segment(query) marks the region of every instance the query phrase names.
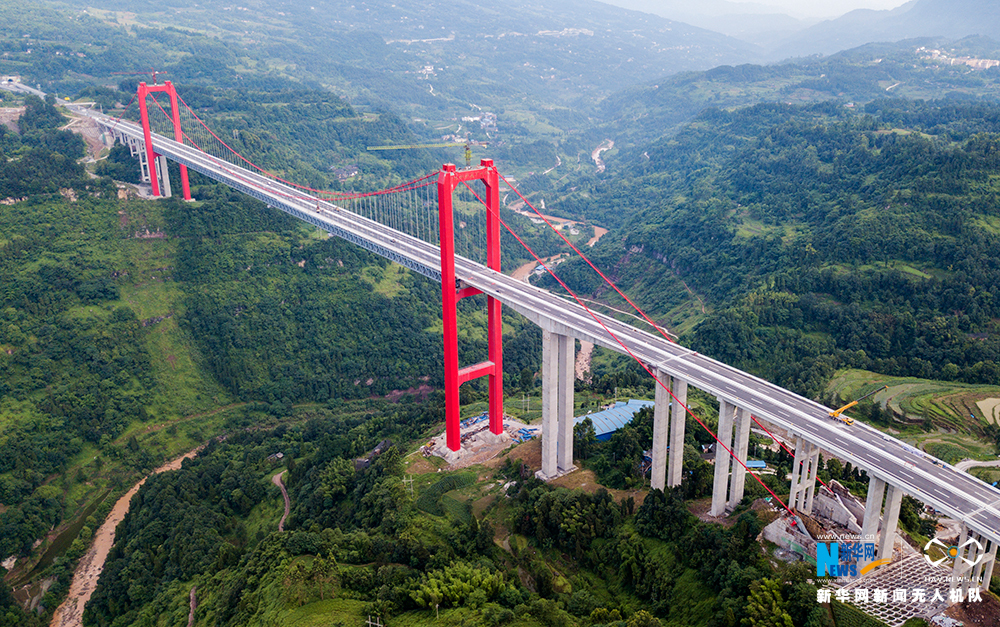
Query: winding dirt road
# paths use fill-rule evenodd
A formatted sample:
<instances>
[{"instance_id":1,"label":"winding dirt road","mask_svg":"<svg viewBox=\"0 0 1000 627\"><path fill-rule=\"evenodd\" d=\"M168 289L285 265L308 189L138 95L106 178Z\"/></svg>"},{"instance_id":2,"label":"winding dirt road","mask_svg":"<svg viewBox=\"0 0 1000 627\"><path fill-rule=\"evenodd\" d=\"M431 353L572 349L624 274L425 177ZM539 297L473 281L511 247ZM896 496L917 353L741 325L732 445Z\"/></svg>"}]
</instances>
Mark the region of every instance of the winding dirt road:
<instances>
[{"instance_id":1,"label":"winding dirt road","mask_svg":"<svg viewBox=\"0 0 1000 627\"><path fill-rule=\"evenodd\" d=\"M93 593L109 552L114 543L116 528L129 510L130 501L149 477L167 471L179 469L183 460L194 457L204 446L200 446L156 469L149 475L137 483L123 496L115 504L107 518L94 535L93 543L75 570L67 599L56 609L49 627L82 627L82 616L83 610Z\"/></svg>"},{"instance_id":2,"label":"winding dirt road","mask_svg":"<svg viewBox=\"0 0 1000 627\"><path fill-rule=\"evenodd\" d=\"M284 470L272 477L272 481L281 491L284 501L284 512L279 522L278 528L279 532L284 531L284 524L290 512L290 500L285 485L283 484L282 477L286 471Z\"/></svg>"}]
</instances>

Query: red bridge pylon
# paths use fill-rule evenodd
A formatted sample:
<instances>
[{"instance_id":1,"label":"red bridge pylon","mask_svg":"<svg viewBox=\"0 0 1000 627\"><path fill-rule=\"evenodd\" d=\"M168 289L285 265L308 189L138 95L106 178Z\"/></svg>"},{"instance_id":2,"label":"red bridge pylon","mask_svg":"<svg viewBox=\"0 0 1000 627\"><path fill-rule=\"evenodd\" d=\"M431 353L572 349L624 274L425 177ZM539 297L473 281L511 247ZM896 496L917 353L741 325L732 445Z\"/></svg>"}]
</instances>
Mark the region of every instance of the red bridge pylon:
<instances>
[{"instance_id":1,"label":"red bridge pylon","mask_svg":"<svg viewBox=\"0 0 1000 627\"><path fill-rule=\"evenodd\" d=\"M449 450L456 451L461 447L459 389L462 383L483 376L489 376L489 424L491 433L499 435L503 432L503 390L501 301L488 295L488 360L471 366L459 368L457 317L457 302L462 298L483 293L475 287L456 285L453 194L458 185L471 181L482 180L486 188L484 200L487 212L487 267L500 272L499 176L492 159L484 159L478 168L458 170L454 164L444 164L438 176L439 213L444 349L444 366L446 401L446 442Z\"/></svg>"},{"instance_id":2,"label":"red bridge pylon","mask_svg":"<svg viewBox=\"0 0 1000 627\"><path fill-rule=\"evenodd\" d=\"M169 95L175 142L183 143L183 135L180 124L177 93L171 81L167 81L162 85L149 86L144 82L139 83L137 94L144 137L146 157L149 170L152 192L153 196L161 196L159 179L157 175L156 158L161 156L153 150L147 105L147 96L152 93L165 92ZM183 195L184 200L191 200L187 166L180 164L180 171ZM166 166L165 160L161 165L164 170Z\"/></svg>"}]
</instances>

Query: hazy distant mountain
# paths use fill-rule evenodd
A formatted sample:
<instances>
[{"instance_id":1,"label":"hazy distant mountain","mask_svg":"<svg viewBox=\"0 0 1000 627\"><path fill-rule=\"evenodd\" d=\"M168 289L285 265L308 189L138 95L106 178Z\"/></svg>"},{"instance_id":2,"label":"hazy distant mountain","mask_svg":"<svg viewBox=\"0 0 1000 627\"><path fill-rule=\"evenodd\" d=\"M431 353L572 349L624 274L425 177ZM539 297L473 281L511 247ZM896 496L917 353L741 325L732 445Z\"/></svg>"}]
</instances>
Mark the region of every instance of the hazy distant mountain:
<instances>
[{"instance_id":1,"label":"hazy distant mountain","mask_svg":"<svg viewBox=\"0 0 1000 627\"><path fill-rule=\"evenodd\" d=\"M692 3L687 0L601 0L605 3L620 7L649 13L734 37L766 48L777 40L783 40L816 23L817 19L802 19L783 13L779 7L757 3L737 3L724 0L707 0L703 2Z\"/></svg>"},{"instance_id":2,"label":"hazy distant mountain","mask_svg":"<svg viewBox=\"0 0 1000 627\"><path fill-rule=\"evenodd\" d=\"M873 42L891 42L920 37L944 37L955 39L978 35L1000 40L1000 11L993 0L914 0L890 11L856 10L834 20L825 21L800 32L779 45L770 55L774 59L815 54L829 54Z\"/></svg>"}]
</instances>

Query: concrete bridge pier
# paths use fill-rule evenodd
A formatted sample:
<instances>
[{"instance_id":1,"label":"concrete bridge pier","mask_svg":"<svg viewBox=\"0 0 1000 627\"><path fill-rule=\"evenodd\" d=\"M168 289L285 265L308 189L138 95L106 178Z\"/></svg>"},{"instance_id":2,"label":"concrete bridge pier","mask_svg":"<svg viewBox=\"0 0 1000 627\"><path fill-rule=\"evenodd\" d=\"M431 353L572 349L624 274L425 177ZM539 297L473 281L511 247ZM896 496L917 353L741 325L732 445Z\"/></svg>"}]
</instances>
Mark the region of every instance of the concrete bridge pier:
<instances>
[{"instance_id":1,"label":"concrete bridge pier","mask_svg":"<svg viewBox=\"0 0 1000 627\"><path fill-rule=\"evenodd\" d=\"M732 460L732 468L730 477L729 496L727 503L727 509L734 510L743 498L747 471L746 467L751 423L751 414L749 410L737 408L735 419L735 438L733 449L736 459Z\"/></svg>"},{"instance_id":2,"label":"concrete bridge pier","mask_svg":"<svg viewBox=\"0 0 1000 627\"><path fill-rule=\"evenodd\" d=\"M720 398L719 426L717 436L719 441L715 446L715 463L712 504L710 515L717 516L735 508L743 498L746 478L746 463L749 440L751 417L750 411L738 407L726 400Z\"/></svg>"},{"instance_id":3,"label":"concrete bridge pier","mask_svg":"<svg viewBox=\"0 0 1000 627\"><path fill-rule=\"evenodd\" d=\"M878 559L892 559L893 555L893 549L900 510L903 491L897 487L890 484L887 487L882 524L882 531L877 556Z\"/></svg>"},{"instance_id":4,"label":"concrete bridge pier","mask_svg":"<svg viewBox=\"0 0 1000 627\"><path fill-rule=\"evenodd\" d=\"M961 588L963 598L967 597L970 588L981 588L987 591L991 582L993 568L995 564L998 545L984 537L963 523L958 543L958 553L955 558L950 586L950 590ZM971 539L979 544L971 543L967 546L962 546Z\"/></svg>"},{"instance_id":5,"label":"concrete bridge pier","mask_svg":"<svg viewBox=\"0 0 1000 627\"><path fill-rule=\"evenodd\" d=\"M688 383L675 377L672 382L673 397L677 401L672 403L671 414L669 460L668 464L667 483L668 487L676 487L681 485L682 479L683 461L685 437L686 411Z\"/></svg>"},{"instance_id":6,"label":"concrete bridge pier","mask_svg":"<svg viewBox=\"0 0 1000 627\"><path fill-rule=\"evenodd\" d=\"M810 516L812 510L815 493L816 478L818 470L818 461L820 449L800 436L796 436L795 445L795 456L793 462L789 506L795 510Z\"/></svg>"},{"instance_id":7,"label":"concrete bridge pier","mask_svg":"<svg viewBox=\"0 0 1000 627\"><path fill-rule=\"evenodd\" d=\"M140 142L136 141L137 142L130 142L130 150L137 151L136 155L139 159L141 179L142 182L151 182L151 177L150 173L151 165L148 160L147 152Z\"/></svg>"},{"instance_id":8,"label":"concrete bridge pier","mask_svg":"<svg viewBox=\"0 0 1000 627\"><path fill-rule=\"evenodd\" d=\"M862 542L876 542L881 516L882 504L885 492L886 484L884 481L875 477L870 477L865 509L862 525L861 536Z\"/></svg>"},{"instance_id":9,"label":"concrete bridge pier","mask_svg":"<svg viewBox=\"0 0 1000 627\"><path fill-rule=\"evenodd\" d=\"M655 384L655 396L651 468L650 483L651 489L664 490L666 483L668 450L669 420L669 411L671 400L669 393L659 384ZM671 380L668 374L662 370L656 369L656 378L665 386L671 386Z\"/></svg>"},{"instance_id":10,"label":"concrete bridge pier","mask_svg":"<svg viewBox=\"0 0 1000 627\"><path fill-rule=\"evenodd\" d=\"M982 582L981 586L983 590L989 590L993 571L996 564L998 549L998 543L995 541L989 541L990 547L986 550L983 562L981 564L981 571Z\"/></svg>"},{"instance_id":11,"label":"concrete bridge pier","mask_svg":"<svg viewBox=\"0 0 1000 627\"><path fill-rule=\"evenodd\" d=\"M903 491L876 477L870 477L869 486L861 532L861 541L875 543L881 521L881 535L878 539L876 559L892 559L893 544L896 532ZM883 496L885 503L883 517Z\"/></svg>"},{"instance_id":12,"label":"concrete bridge pier","mask_svg":"<svg viewBox=\"0 0 1000 627\"><path fill-rule=\"evenodd\" d=\"M542 339L543 349L542 374L542 468L535 475L546 482L576 469L573 463L573 426L575 367L575 339L543 328Z\"/></svg>"},{"instance_id":13,"label":"concrete bridge pier","mask_svg":"<svg viewBox=\"0 0 1000 627\"><path fill-rule=\"evenodd\" d=\"M161 195L164 197L170 197L172 194L170 184L168 161L166 156L158 155L155 160L157 165L156 169L160 177L161 185Z\"/></svg>"},{"instance_id":14,"label":"concrete bridge pier","mask_svg":"<svg viewBox=\"0 0 1000 627\"><path fill-rule=\"evenodd\" d=\"M718 441L715 445L714 474L712 501L710 516L720 516L725 513L726 508L730 470L732 462L730 452L732 448L733 430L736 406L720 397L719 402Z\"/></svg>"}]
</instances>

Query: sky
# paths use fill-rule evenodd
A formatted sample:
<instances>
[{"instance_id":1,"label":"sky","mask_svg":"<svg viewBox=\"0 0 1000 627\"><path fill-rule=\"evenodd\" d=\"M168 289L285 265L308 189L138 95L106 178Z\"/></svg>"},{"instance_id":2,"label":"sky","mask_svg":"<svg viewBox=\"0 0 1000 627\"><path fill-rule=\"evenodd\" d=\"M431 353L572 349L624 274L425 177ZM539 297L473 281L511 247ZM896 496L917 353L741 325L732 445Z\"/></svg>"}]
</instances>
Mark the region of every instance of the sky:
<instances>
[{"instance_id":1,"label":"sky","mask_svg":"<svg viewBox=\"0 0 1000 627\"><path fill-rule=\"evenodd\" d=\"M729 2L762 4L774 6L791 15L802 17L830 17L839 16L856 9L865 8L879 10L885 10L894 8L903 4L908 0L729 0Z\"/></svg>"}]
</instances>

